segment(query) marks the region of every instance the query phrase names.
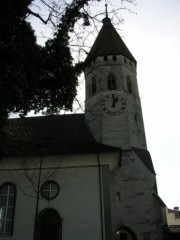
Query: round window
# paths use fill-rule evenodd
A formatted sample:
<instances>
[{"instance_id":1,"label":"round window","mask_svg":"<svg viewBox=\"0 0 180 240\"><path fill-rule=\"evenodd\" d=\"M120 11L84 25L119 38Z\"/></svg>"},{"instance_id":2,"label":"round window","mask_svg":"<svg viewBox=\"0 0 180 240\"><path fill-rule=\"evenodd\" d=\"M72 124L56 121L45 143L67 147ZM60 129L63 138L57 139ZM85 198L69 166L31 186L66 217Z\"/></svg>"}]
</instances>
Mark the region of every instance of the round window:
<instances>
[{"instance_id":1,"label":"round window","mask_svg":"<svg viewBox=\"0 0 180 240\"><path fill-rule=\"evenodd\" d=\"M52 199L56 197L58 195L59 191L59 186L56 182L52 181L47 181L45 182L44 182L41 188L41 192L43 197L46 199Z\"/></svg>"}]
</instances>

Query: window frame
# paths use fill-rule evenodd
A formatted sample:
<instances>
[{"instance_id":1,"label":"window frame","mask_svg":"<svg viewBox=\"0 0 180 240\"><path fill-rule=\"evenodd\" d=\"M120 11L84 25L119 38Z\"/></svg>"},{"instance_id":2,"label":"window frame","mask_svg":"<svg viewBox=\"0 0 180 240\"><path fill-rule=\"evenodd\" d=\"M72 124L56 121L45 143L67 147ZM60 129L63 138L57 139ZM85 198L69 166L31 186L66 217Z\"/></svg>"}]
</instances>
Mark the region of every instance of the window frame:
<instances>
[{"instance_id":1,"label":"window frame","mask_svg":"<svg viewBox=\"0 0 180 240\"><path fill-rule=\"evenodd\" d=\"M108 75L107 84L108 90L116 90L117 86L116 88L116 80L114 74L113 75L112 73Z\"/></svg>"},{"instance_id":2,"label":"window frame","mask_svg":"<svg viewBox=\"0 0 180 240\"><path fill-rule=\"evenodd\" d=\"M60 188L58 183L52 180L48 180L44 182L41 187L41 194L43 198L47 200L51 200L57 197L60 191ZM43 190L45 190L42 188L46 187L44 186L49 184L55 184L57 188L57 190L56 194L52 197L48 197L44 194Z\"/></svg>"},{"instance_id":3,"label":"window frame","mask_svg":"<svg viewBox=\"0 0 180 240\"><path fill-rule=\"evenodd\" d=\"M2 221L3 222L4 221L5 223L3 227L3 231L1 231L1 226L0 229L0 236L13 236L14 225L15 211L16 201L17 189L15 184L11 182L4 182L0 187L0 212L1 210L1 209L5 208L5 217L1 219L0 220L0 226ZM8 210L11 206L12 209L11 218L7 218ZM8 193L6 194L2 194L2 191L4 187L8 186ZM6 196L5 203L6 201L6 205L4 207L2 204L2 197L3 195ZM7 224L9 221L10 223L10 231L8 231L6 230ZM13 187L14 194L10 193L10 187ZM9 202L12 200L10 200L10 196L13 196L12 203L10 206Z\"/></svg>"}]
</instances>

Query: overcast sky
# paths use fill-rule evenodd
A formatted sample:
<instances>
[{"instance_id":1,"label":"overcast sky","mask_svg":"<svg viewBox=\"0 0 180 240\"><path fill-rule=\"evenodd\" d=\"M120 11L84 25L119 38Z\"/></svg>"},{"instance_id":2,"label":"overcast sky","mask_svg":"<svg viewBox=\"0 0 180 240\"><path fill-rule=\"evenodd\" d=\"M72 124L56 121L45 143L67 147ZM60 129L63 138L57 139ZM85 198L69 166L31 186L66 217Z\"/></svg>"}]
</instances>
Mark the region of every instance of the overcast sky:
<instances>
[{"instance_id":1,"label":"overcast sky","mask_svg":"<svg viewBox=\"0 0 180 240\"><path fill-rule=\"evenodd\" d=\"M127 12L121 12L125 20L124 24L119 26L121 36L129 49L137 61L137 75L141 100L148 147L152 158L157 176L158 191L161 198L170 209L180 205L180 93L180 14L180 0L137 0L137 6L131 8L138 14L131 14ZM111 0L112 5L108 3L108 11L119 6L120 0ZM81 91L80 99L84 96ZM102 8L104 8L105 0L102 4ZM44 40L39 38L39 42ZM42 24L40 30L42 32ZM111 18L111 14L108 16Z\"/></svg>"},{"instance_id":2,"label":"overcast sky","mask_svg":"<svg viewBox=\"0 0 180 240\"><path fill-rule=\"evenodd\" d=\"M137 75L144 119L148 149L151 154L157 176L158 191L161 198L170 209L180 205L180 0L138 0L138 4L136 8L137 15L130 14L126 14L125 21L122 27L123 31L123 39L137 61Z\"/></svg>"}]
</instances>

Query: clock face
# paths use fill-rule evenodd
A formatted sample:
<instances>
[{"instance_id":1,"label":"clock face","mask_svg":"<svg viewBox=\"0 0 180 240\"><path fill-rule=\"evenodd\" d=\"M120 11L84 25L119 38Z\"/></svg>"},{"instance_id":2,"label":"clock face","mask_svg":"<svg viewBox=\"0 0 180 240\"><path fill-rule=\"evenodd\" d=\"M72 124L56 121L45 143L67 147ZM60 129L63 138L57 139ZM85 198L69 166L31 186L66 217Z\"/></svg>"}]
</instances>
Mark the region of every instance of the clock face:
<instances>
[{"instance_id":1,"label":"clock face","mask_svg":"<svg viewBox=\"0 0 180 240\"><path fill-rule=\"evenodd\" d=\"M126 107L126 103L125 99L121 96L117 94L110 94L106 96L105 96L102 103L102 108L105 113L112 115L118 115L124 111Z\"/></svg>"}]
</instances>

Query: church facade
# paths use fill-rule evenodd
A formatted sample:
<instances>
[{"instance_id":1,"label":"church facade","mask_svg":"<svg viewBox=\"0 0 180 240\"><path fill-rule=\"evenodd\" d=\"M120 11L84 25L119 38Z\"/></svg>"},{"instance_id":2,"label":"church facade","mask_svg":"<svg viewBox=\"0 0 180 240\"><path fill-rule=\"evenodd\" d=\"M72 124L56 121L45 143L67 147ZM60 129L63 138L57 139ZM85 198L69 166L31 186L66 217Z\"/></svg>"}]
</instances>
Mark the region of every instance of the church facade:
<instances>
[{"instance_id":1,"label":"church facade","mask_svg":"<svg viewBox=\"0 0 180 240\"><path fill-rule=\"evenodd\" d=\"M85 114L77 114L29 118L23 119L10 119L8 125L8 137L5 141L6 150L5 155L0 162L0 238L15 240L67 240L71 239L86 240L165 240L164 230L166 223L164 204L158 195L156 183L156 175L150 155L147 149L143 119L136 75L136 61L111 23L107 16L103 21L103 25L86 60L85 79L86 85Z\"/></svg>"}]
</instances>

